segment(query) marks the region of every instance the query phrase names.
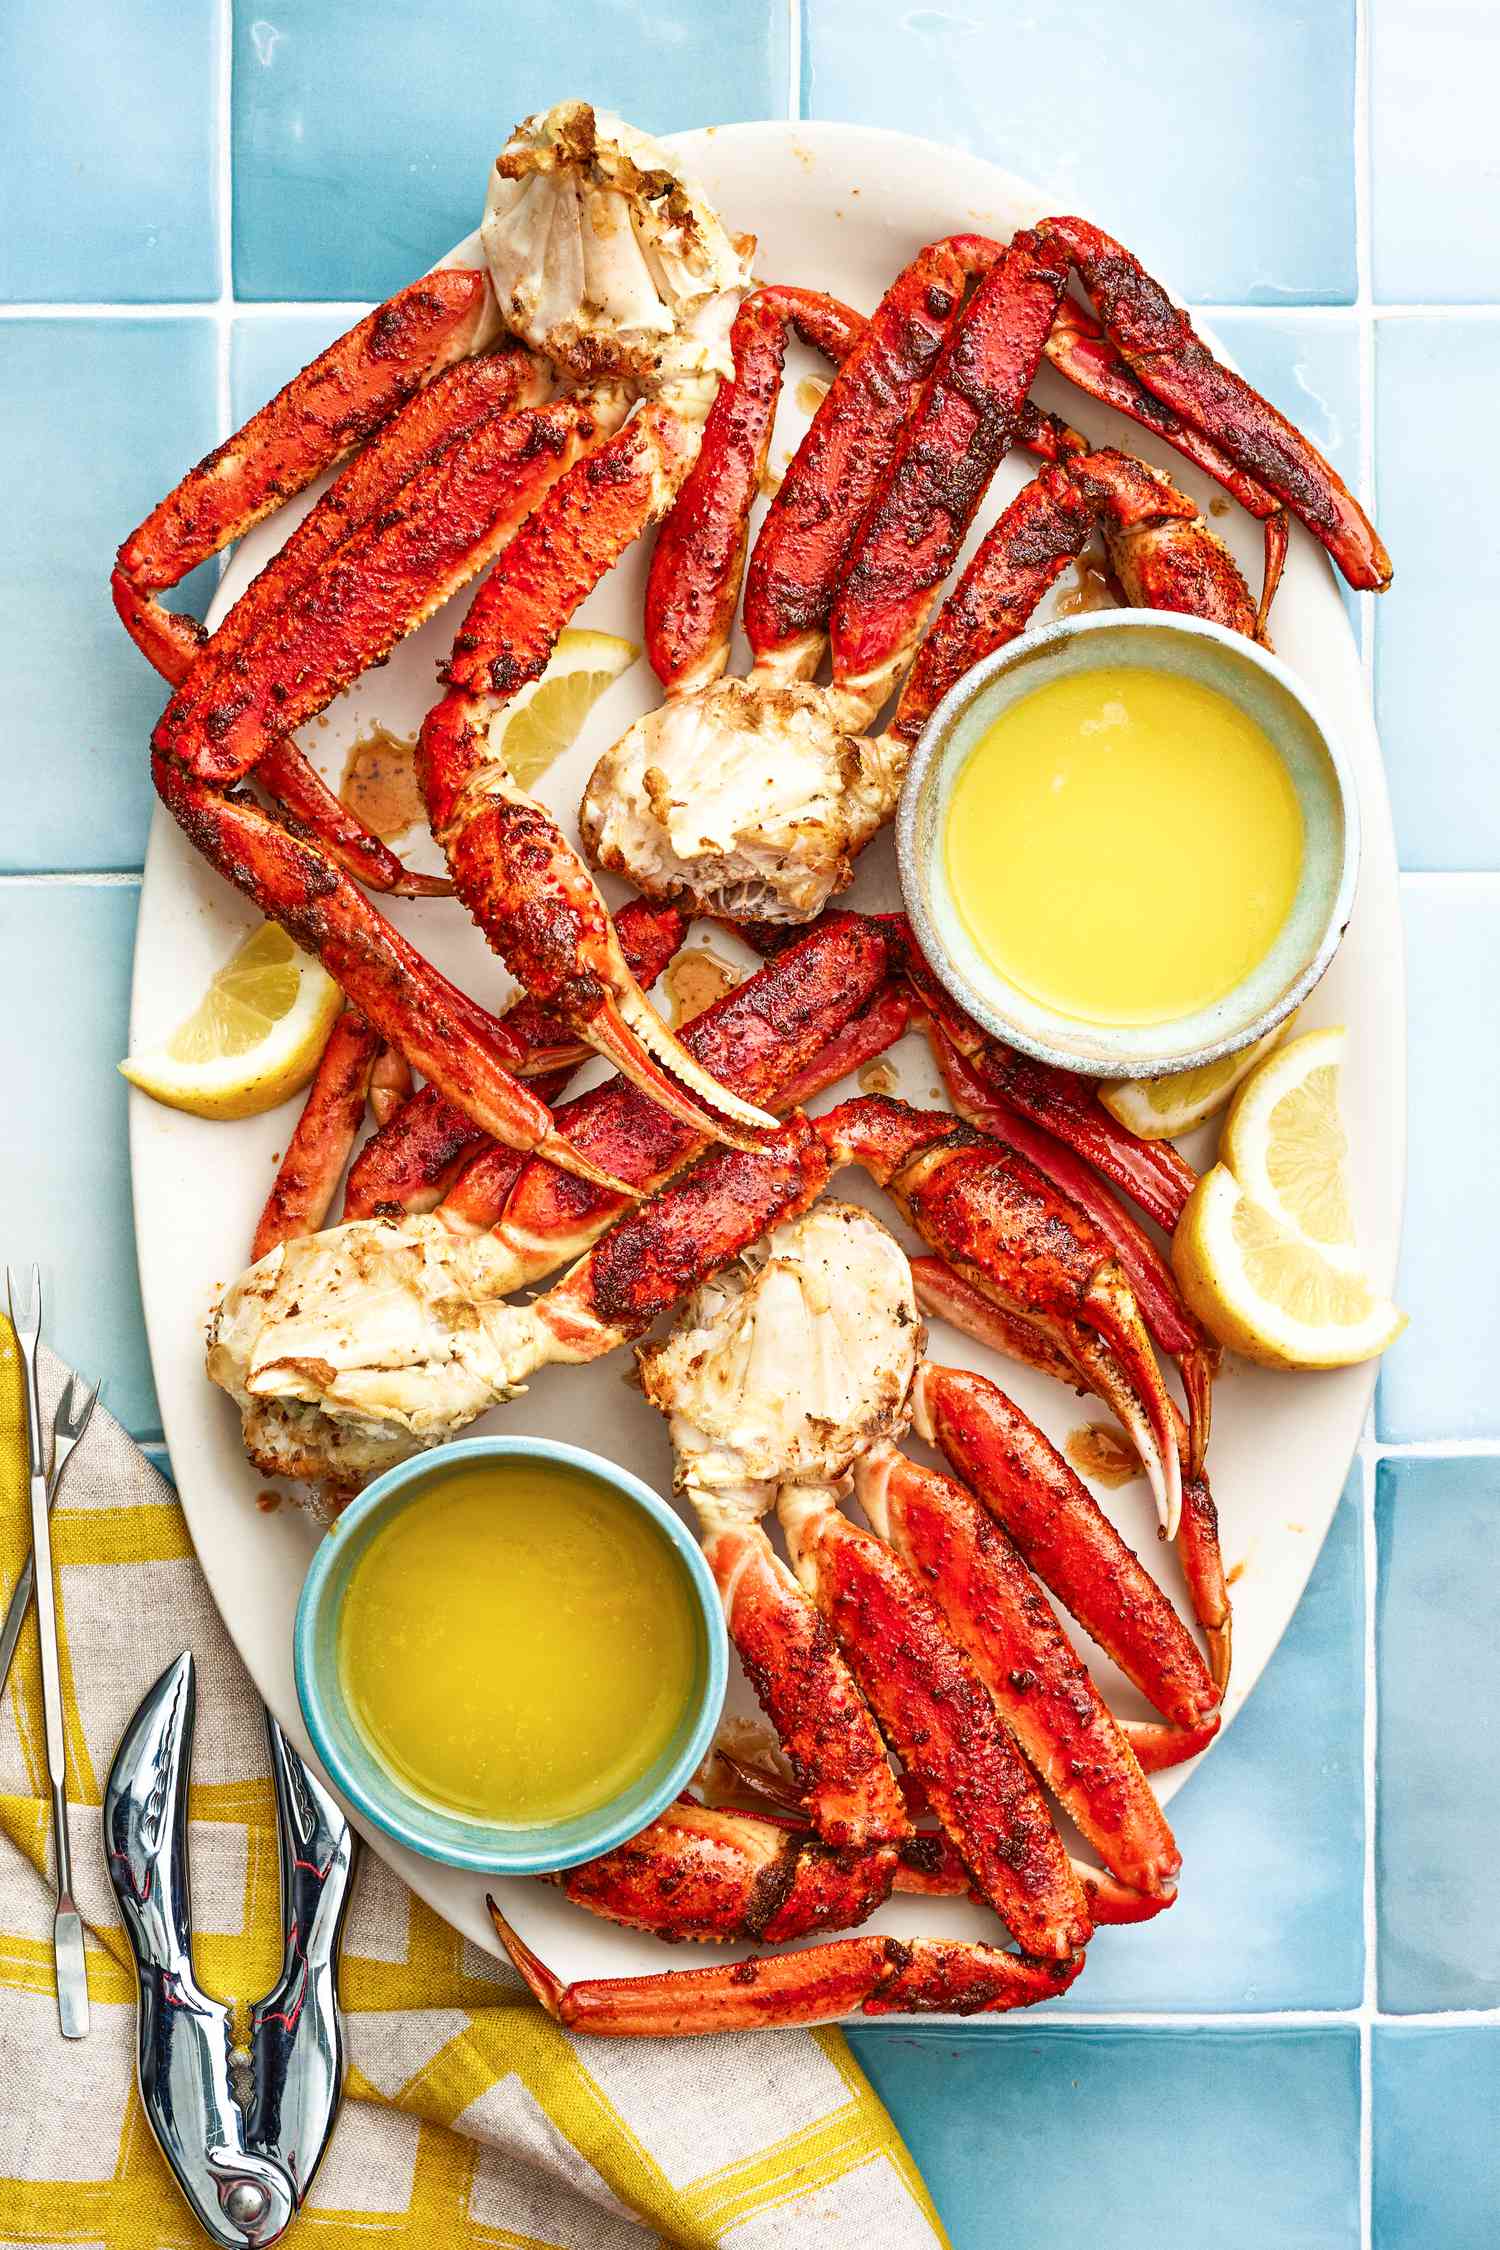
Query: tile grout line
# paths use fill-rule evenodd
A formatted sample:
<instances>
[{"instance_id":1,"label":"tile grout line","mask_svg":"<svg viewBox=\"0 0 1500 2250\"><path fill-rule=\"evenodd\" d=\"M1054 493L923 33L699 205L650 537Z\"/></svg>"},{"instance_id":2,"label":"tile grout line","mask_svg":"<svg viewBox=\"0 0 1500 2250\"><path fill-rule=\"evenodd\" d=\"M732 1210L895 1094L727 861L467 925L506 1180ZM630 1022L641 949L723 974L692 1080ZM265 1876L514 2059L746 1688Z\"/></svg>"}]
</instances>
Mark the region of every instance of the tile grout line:
<instances>
[{"instance_id":1,"label":"tile grout line","mask_svg":"<svg viewBox=\"0 0 1500 2250\"><path fill-rule=\"evenodd\" d=\"M1374 1504L1378 1459L1375 1447L1375 1396L1373 1390L1359 1449L1361 1477L1362 1643L1363 1699L1361 1753L1363 1825L1361 1903L1363 1944L1362 1988L1358 2014L1359 2111L1358 2168L1359 2225L1362 2250L1372 2250L1374 2213L1373 2025L1378 2008L1378 1902L1376 1848L1378 1773L1378 1660L1375 1601L1377 1565ZM1375 515L1374 340L1371 281L1372 264L1369 0L1355 0L1354 46L1353 162L1360 437L1359 479L1362 498L1373 520ZM1375 596L1359 595L1361 668L1365 695L1373 715L1375 674Z\"/></svg>"},{"instance_id":2,"label":"tile grout line","mask_svg":"<svg viewBox=\"0 0 1500 2250\"><path fill-rule=\"evenodd\" d=\"M216 179L220 289L214 312L216 328L217 439L222 443L234 430L232 363L234 304L233 183L232 116L234 20L233 0L220 0L219 15L220 43L217 84L218 141ZM219 557L219 579L227 566L227 553Z\"/></svg>"},{"instance_id":3,"label":"tile grout line","mask_svg":"<svg viewBox=\"0 0 1500 2250\"><path fill-rule=\"evenodd\" d=\"M788 56L787 111L789 121L799 121L802 113L801 88L802 66L802 0L786 0L788 15Z\"/></svg>"}]
</instances>

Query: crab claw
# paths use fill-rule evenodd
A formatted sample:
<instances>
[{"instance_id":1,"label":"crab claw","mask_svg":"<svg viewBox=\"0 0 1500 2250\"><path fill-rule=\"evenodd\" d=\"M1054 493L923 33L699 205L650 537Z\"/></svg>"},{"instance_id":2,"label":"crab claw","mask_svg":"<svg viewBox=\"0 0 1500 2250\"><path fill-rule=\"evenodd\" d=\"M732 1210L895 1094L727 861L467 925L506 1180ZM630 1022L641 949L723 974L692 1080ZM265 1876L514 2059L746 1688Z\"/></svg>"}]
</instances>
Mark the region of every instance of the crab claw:
<instances>
[{"instance_id":1,"label":"crab claw","mask_svg":"<svg viewBox=\"0 0 1500 2250\"><path fill-rule=\"evenodd\" d=\"M562 2026L606 2036L691 2036L723 2031L827 2023L858 2014L1002 2012L1034 2004L1065 1991L1082 1966L1082 1953L1066 1961L1042 1962L988 1945L870 1935L833 1941L796 1952L664 1974L566 1984L520 1939L491 1896L486 1902L500 1940L534 1996Z\"/></svg>"}]
</instances>

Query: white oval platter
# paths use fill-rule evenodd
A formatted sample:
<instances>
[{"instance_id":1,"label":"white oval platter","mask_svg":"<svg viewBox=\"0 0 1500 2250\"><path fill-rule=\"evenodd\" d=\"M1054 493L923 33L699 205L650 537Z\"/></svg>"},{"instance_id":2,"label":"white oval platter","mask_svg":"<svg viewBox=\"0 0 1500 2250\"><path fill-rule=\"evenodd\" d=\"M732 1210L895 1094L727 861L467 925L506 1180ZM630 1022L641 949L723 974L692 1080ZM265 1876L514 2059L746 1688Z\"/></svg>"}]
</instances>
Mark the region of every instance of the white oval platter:
<instances>
[{"instance_id":1,"label":"white oval platter","mask_svg":"<svg viewBox=\"0 0 1500 2250\"><path fill-rule=\"evenodd\" d=\"M296 1108L231 1126L198 1121L131 1095L131 1147L141 1280L156 1382L172 1465L202 1566L231 1633L267 1704L306 1750L291 1674L291 1621L316 1530L298 1510L257 1506L264 1482L243 1459L234 1407L203 1375L203 1324L220 1289L238 1271ZM757 273L823 288L866 310L915 247L969 227L1005 236L1058 206L984 161L899 134L837 124L763 123L685 133L672 144L732 226L758 235ZM1307 678L1343 733L1358 773L1366 844L1357 909L1343 951L1301 1018L1305 1026L1343 1021L1352 1033L1346 1084L1361 1235L1378 1284L1390 1286L1396 1259L1403 1171L1404 1031L1401 926L1390 816L1377 742L1344 605L1322 552L1298 529L1273 621L1278 652ZM1283 1377L1231 1364L1217 1391L1210 1467L1228 1562L1237 1572L1230 1719L1248 1697L1295 1609L1334 1511L1369 1404L1373 1370ZM253 918L158 809L149 847L138 922L131 1046L154 1044L186 1013ZM671 1460L662 1425L627 1382L619 1355L587 1370L551 1369L488 1425L582 1440L668 1490ZM336 784L349 745L374 722L413 734L434 693L435 675L467 596L435 619L304 733L305 747ZM593 1919L539 1883L495 1884L508 1917L566 1978L658 1971L683 1963L652 1940ZM494 1006L505 990L502 973L459 907L446 901L398 905L396 918L447 972ZM643 658L596 707L582 739L548 774L542 792L571 828L584 779L597 755L653 698L655 682ZM494 1952L481 1880L422 1861L372 1833L372 1845L465 1937ZM1161 461L1206 506L1213 490L1173 456L1047 375L1038 390L1098 440L1121 443ZM967 1903L894 1900L868 1927L903 1934L994 1936L994 1925ZM590 598L579 619L639 641L645 556L637 552ZM994 1367L1002 1382L1058 1443L1087 1416L1072 1394L1020 1368ZM1099 1497L1180 1602L1179 1574L1157 1545L1143 1484ZM216 620L301 514L300 505L258 529L236 552L211 615ZM898 904L889 835L866 854L848 904L879 910ZM783 465L808 418L795 399L800 376L822 370L794 347L771 462ZM937 1076L919 1040L895 1052L900 1092L931 1102ZM1259 529L1234 509L1214 519L1258 585ZM1030 472L1019 454L1004 465L974 536ZM937 1327L933 1356L980 1366L988 1356ZM1119 1710L1144 1709L1102 1661L1096 1668ZM840 1189L881 1208L879 1195L851 1176ZM1183 1770L1160 1777L1164 1797L1183 1784ZM741 1681L730 1707L752 1709Z\"/></svg>"}]
</instances>

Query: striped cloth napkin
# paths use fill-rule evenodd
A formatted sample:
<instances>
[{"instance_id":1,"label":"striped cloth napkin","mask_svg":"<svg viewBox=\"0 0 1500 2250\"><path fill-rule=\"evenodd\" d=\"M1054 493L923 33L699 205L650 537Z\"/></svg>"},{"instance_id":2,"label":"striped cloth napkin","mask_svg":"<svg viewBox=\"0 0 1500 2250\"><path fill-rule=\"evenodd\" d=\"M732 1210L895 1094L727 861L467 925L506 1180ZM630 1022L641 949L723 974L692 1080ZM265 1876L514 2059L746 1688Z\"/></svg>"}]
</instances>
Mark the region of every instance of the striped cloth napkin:
<instances>
[{"instance_id":1,"label":"striped cloth napkin","mask_svg":"<svg viewBox=\"0 0 1500 2250\"><path fill-rule=\"evenodd\" d=\"M794 2243L929 2250L946 2237L907 2151L837 2031L790 2032L674 2043L570 2039L532 2003L511 1971L475 1951L365 1851L346 1932L341 1983L350 2057L344 2110L294 2238L332 2250L372 2238L421 2250L457 2242L516 2250L629 2250L644 2243L758 2250ZM102 1784L126 1720L157 1673L185 1645L196 1657L199 1691L191 1805L196 1965L206 1987L243 2005L273 1983L280 1957L276 1831L258 1701L205 1587L173 1489L101 1408L73 1462L53 1521L60 1590L76 1893L90 1931L91 2037L66 2043L57 2030L50 1943L50 1860L40 1676L34 1622L22 1633L0 1719L0 2243L175 2250L203 2242L155 2146L136 2092L134 1974L103 1865L99 1823ZM0 1321L0 1602L6 1599L29 1546L21 1369L12 1334ZM43 1356L44 1411L50 1416L64 1370Z\"/></svg>"}]
</instances>

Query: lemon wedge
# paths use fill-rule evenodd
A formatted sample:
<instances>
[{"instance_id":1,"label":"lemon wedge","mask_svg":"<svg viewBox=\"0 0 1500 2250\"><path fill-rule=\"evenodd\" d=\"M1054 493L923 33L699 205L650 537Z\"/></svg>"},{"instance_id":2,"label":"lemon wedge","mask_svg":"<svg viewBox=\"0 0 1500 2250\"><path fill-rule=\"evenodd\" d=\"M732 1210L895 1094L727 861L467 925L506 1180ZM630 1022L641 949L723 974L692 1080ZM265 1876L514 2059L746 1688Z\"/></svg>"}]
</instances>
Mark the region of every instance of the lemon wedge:
<instances>
[{"instance_id":1,"label":"lemon wedge","mask_svg":"<svg viewBox=\"0 0 1500 2250\"><path fill-rule=\"evenodd\" d=\"M1116 1120L1143 1139L1166 1139L1187 1133L1220 1112L1259 1061L1278 1044L1294 1017L1245 1049L1210 1064L1152 1079L1121 1080L1100 1085L1097 1097Z\"/></svg>"},{"instance_id":2,"label":"lemon wedge","mask_svg":"<svg viewBox=\"0 0 1500 2250\"><path fill-rule=\"evenodd\" d=\"M1225 1125L1218 1155L1248 1194L1278 1223L1318 1248L1332 1262L1357 1270L1359 1263L1347 1163L1348 1145L1339 1102L1340 1075L1346 1049L1346 1032L1340 1027L1305 1034L1291 1042L1256 1070L1240 1089Z\"/></svg>"},{"instance_id":3,"label":"lemon wedge","mask_svg":"<svg viewBox=\"0 0 1500 2250\"><path fill-rule=\"evenodd\" d=\"M125 1059L118 1067L131 1083L160 1103L208 1119L236 1119L260 1114L278 1105L310 1081L344 1000L339 987L318 964L299 952L279 925L264 922L213 977L202 1000L159 1050Z\"/></svg>"},{"instance_id":4,"label":"lemon wedge","mask_svg":"<svg viewBox=\"0 0 1500 2250\"><path fill-rule=\"evenodd\" d=\"M1222 1161L1205 1174L1191 1195L1172 1239L1172 1264L1187 1303L1218 1340L1260 1364L1281 1369L1332 1368L1366 1360L1383 1352L1405 1328L1405 1315L1372 1288L1363 1273L1327 1259L1316 1246L1283 1225L1251 1196Z\"/></svg>"},{"instance_id":5,"label":"lemon wedge","mask_svg":"<svg viewBox=\"0 0 1500 2250\"><path fill-rule=\"evenodd\" d=\"M504 763L517 786L530 790L561 753L573 745L594 704L609 686L636 662L640 648L620 637L586 628L561 633L543 677L518 693L493 721L488 738L492 754Z\"/></svg>"}]
</instances>

